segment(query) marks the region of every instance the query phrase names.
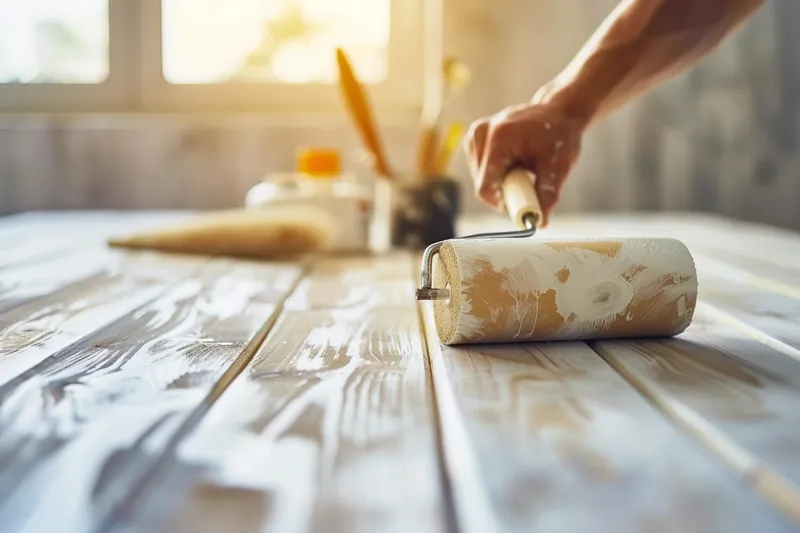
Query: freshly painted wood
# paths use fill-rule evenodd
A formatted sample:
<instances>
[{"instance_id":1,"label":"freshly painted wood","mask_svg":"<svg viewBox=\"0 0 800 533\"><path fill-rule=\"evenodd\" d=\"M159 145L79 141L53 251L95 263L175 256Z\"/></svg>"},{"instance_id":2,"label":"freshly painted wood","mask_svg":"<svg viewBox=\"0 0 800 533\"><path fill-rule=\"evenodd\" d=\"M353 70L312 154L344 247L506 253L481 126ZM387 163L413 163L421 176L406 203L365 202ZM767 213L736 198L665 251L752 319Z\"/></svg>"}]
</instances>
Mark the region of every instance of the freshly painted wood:
<instances>
[{"instance_id":1,"label":"freshly painted wood","mask_svg":"<svg viewBox=\"0 0 800 533\"><path fill-rule=\"evenodd\" d=\"M17 265L23 265L32 260L44 258L69 251L68 247L64 245L64 241L55 240L46 243L12 242L7 241L2 243L0 250L0 269L4 269L10 266Z\"/></svg>"},{"instance_id":2,"label":"freshly painted wood","mask_svg":"<svg viewBox=\"0 0 800 533\"><path fill-rule=\"evenodd\" d=\"M74 284L102 274L103 271L114 270L114 264L119 262L119 255L100 249L89 249L85 248L62 254L49 255L34 261L26 262L2 270L0 276L0 313L23 303L55 292Z\"/></svg>"},{"instance_id":3,"label":"freshly painted wood","mask_svg":"<svg viewBox=\"0 0 800 533\"><path fill-rule=\"evenodd\" d=\"M663 340L640 340L631 342L599 341L590 344L598 353L679 425L684 427L736 470L765 498L784 511L800 528L800 464L797 454L800 449L800 414L797 409L800 399L800 363L723 323L700 306L697 320L680 338Z\"/></svg>"},{"instance_id":4,"label":"freshly painted wood","mask_svg":"<svg viewBox=\"0 0 800 533\"><path fill-rule=\"evenodd\" d=\"M736 321L741 327L751 330L753 335L774 339L796 350L798 359L800 362L800 330L798 326L800 319L800 290L795 294L788 294L764 289L749 283L736 282L713 274L701 275L702 301L716 309L724 319Z\"/></svg>"},{"instance_id":5,"label":"freshly painted wood","mask_svg":"<svg viewBox=\"0 0 800 533\"><path fill-rule=\"evenodd\" d=\"M109 236L122 231L153 227L173 219L185 217L185 213L149 213L97 212L27 213L4 218L0 218L0 271L5 275L5 268L16 265L24 266L69 255L80 250L96 250L105 249L105 241Z\"/></svg>"},{"instance_id":6,"label":"freshly painted wood","mask_svg":"<svg viewBox=\"0 0 800 533\"><path fill-rule=\"evenodd\" d=\"M252 362L212 408L196 432L182 444L178 457L166 468L173 469L145 491L144 501L125 520L151 531L190 532L214 531L214 525L229 524L238 531L421 532L446 530L446 508L439 475L432 401L417 313L413 298L414 288L408 256L367 259L329 259L320 262L287 301L282 315ZM165 520L158 525L141 520L166 512ZM195 470L187 486L187 464Z\"/></svg>"},{"instance_id":7,"label":"freshly painted wood","mask_svg":"<svg viewBox=\"0 0 800 533\"><path fill-rule=\"evenodd\" d=\"M790 531L794 529L784 516L754 495L743 480L717 459L700 451L694 441L674 428L589 347L582 343L547 343L494 346L441 347L434 334L430 306L423 307L434 385L440 412L448 420L460 417L460 423L443 425L443 432L456 427L457 435L443 436L445 457L459 456L450 473L461 528L468 531L521 531L538 530L619 532L632 531Z\"/></svg>"},{"instance_id":8,"label":"freshly painted wood","mask_svg":"<svg viewBox=\"0 0 800 533\"><path fill-rule=\"evenodd\" d=\"M406 254L379 258L338 258L316 262L312 274L301 279L299 266L141 254L118 255L97 246L109 231L162 224L159 214L31 214L0 223L0 237L17 234L41 243L42 235L57 235L69 246L57 256L35 255L0 270L11 305L0 316L0 529L94 531L476 531L557 530L562 531L793 531L798 480L795 403L800 380L799 350L792 332L798 287L793 281L798 237L704 216L644 217L636 215L574 218L541 232L543 236L658 236L683 240L697 260L700 298L693 326L672 341L603 342L593 345L613 366L583 344L522 344L444 349L437 343L429 314L422 331L413 297L415 279ZM69 240L77 228L87 240ZM84 252L86 261L67 258Z\"/></svg>"},{"instance_id":9,"label":"freshly painted wood","mask_svg":"<svg viewBox=\"0 0 800 533\"><path fill-rule=\"evenodd\" d=\"M51 355L0 387L0 523L12 530L23 525L33 531L54 530L85 531L120 512L131 492L158 462L160 452L183 422L195 420L192 416L256 334L273 315L301 272L297 266L221 261L211 261L197 274L187 274L159 297L106 325L97 322L98 329Z\"/></svg>"},{"instance_id":10,"label":"freshly painted wood","mask_svg":"<svg viewBox=\"0 0 800 533\"><path fill-rule=\"evenodd\" d=\"M679 213L663 214L612 215L594 216L590 220L585 217L568 217L559 221L552 230L555 235L571 234L579 232L593 236L617 237L622 236L677 238L684 242L694 254L725 263L729 267L733 267L797 287L800 268L796 260L800 250L800 234L783 229L714 216Z\"/></svg>"},{"instance_id":11,"label":"freshly painted wood","mask_svg":"<svg viewBox=\"0 0 800 533\"><path fill-rule=\"evenodd\" d=\"M284 307L288 311L301 311L323 309L369 308L382 305L389 306L407 306L414 298L415 281L411 279L407 256L401 254L372 258L366 257L338 258L334 261L319 261L314 266L313 275L306 276L287 300Z\"/></svg>"},{"instance_id":12,"label":"freshly painted wood","mask_svg":"<svg viewBox=\"0 0 800 533\"><path fill-rule=\"evenodd\" d=\"M113 265L91 276L28 301L0 314L0 386L44 359L123 317L162 294L168 288L198 271L208 261L203 258L176 258L136 253L121 255ZM41 290L41 280L29 277L19 290ZM59 280L63 270L49 263L45 272ZM34 272L38 265L29 269Z\"/></svg>"}]
</instances>

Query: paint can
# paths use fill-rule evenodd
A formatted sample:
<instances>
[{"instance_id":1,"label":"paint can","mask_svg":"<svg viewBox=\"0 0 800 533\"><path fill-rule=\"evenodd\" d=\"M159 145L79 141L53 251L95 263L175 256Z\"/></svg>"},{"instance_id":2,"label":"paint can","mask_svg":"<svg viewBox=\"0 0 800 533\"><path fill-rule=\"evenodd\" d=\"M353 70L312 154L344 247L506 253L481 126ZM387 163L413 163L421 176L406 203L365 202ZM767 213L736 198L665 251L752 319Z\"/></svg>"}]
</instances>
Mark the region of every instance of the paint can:
<instances>
[{"instance_id":1,"label":"paint can","mask_svg":"<svg viewBox=\"0 0 800 533\"><path fill-rule=\"evenodd\" d=\"M456 178L444 175L409 174L396 174L392 180L377 179L374 186L373 211L370 232L370 243L373 251L380 252L396 249L423 250L430 244L455 237L457 220L460 209L461 184Z\"/></svg>"}]
</instances>

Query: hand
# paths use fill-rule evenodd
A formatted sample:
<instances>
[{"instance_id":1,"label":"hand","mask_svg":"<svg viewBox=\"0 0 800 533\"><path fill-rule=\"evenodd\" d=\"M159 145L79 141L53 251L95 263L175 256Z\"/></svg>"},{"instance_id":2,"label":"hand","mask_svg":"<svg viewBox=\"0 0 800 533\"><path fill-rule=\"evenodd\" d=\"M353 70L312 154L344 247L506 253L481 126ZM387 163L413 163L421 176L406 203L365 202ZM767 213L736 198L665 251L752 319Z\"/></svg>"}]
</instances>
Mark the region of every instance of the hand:
<instances>
[{"instance_id":1,"label":"hand","mask_svg":"<svg viewBox=\"0 0 800 533\"><path fill-rule=\"evenodd\" d=\"M500 187L508 171L515 166L524 168L536 174L536 189L542 210L542 227L547 225L551 213L558 202L562 186L575 164L580 152L582 138L587 122L566 113L554 103L535 100L531 103L508 107L500 112L473 123L464 139L464 147L475 185L476 197L499 212L505 212Z\"/></svg>"}]
</instances>

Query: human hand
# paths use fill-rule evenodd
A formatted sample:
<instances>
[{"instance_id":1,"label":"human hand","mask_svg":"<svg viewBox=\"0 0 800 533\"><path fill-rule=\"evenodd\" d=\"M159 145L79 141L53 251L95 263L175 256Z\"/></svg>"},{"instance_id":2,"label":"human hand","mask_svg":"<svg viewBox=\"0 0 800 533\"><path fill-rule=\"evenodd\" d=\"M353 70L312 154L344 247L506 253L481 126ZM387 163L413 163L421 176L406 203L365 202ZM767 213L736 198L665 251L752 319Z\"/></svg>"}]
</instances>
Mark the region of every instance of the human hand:
<instances>
[{"instance_id":1,"label":"human hand","mask_svg":"<svg viewBox=\"0 0 800 533\"><path fill-rule=\"evenodd\" d=\"M475 194L478 199L499 212L506 212L502 200L501 185L511 167L521 167L536 174L536 190L542 210L542 227L547 226L550 215L557 204L563 184L574 166L580 153L582 139L586 126L586 121L569 114L555 103L536 100L529 103L509 107L491 116L475 121L464 138L463 145L475 186Z\"/></svg>"}]
</instances>

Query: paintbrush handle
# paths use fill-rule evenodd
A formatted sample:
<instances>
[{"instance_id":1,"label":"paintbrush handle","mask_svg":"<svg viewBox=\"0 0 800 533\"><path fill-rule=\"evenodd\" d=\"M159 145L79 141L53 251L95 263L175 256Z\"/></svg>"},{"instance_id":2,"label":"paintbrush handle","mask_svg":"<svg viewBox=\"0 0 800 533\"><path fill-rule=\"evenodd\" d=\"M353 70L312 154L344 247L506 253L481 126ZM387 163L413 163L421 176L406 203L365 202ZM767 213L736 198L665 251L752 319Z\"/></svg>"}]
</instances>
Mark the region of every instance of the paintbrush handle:
<instances>
[{"instance_id":1,"label":"paintbrush handle","mask_svg":"<svg viewBox=\"0 0 800 533\"><path fill-rule=\"evenodd\" d=\"M523 169L517 168L509 172L502 186L503 199L509 216L514 223L521 229L527 229L525 222L526 217L531 216L535 219L535 226L538 227L542 219L542 212L535 187L536 175Z\"/></svg>"},{"instance_id":2,"label":"paintbrush handle","mask_svg":"<svg viewBox=\"0 0 800 533\"><path fill-rule=\"evenodd\" d=\"M437 158L435 167L436 173L441 175L446 173L454 154L458 147L459 142L463 134L463 125L455 121L448 129Z\"/></svg>"},{"instance_id":3,"label":"paintbrush handle","mask_svg":"<svg viewBox=\"0 0 800 533\"><path fill-rule=\"evenodd\" d=\"M365 90L357 78L351 64L343 50L337 49L337 61L339 72L339 86L356 129L368 151L373 158L374 171L380 176L388 178L393 174L383 149L375 118Z\"/></svg>"},{"instance_id":4,"label":"paintbrush handle","mask_svg":"<svg viewBox=\"0 0 800 533\"><path fill-rule=\"evenodd\" d=\"M420 131L418 139L417 162L417 172L423 175L428 175L436 172L435 166L436 154L436 150L438 143L438 131L435 124L423 124Z\"/></svg>"}]
</instances>

